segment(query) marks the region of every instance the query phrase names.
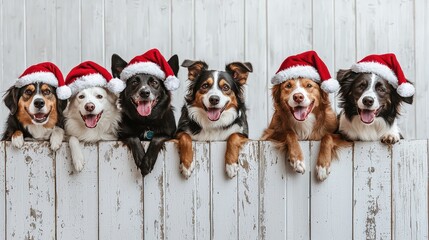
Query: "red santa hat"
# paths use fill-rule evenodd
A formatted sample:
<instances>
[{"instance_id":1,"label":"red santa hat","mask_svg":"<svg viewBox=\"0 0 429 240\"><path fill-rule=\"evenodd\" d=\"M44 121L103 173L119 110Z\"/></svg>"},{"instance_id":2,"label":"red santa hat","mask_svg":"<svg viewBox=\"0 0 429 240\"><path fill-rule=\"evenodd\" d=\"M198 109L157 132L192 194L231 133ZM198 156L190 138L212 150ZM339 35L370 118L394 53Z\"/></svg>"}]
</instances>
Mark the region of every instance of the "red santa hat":
<instances>
[{"instance_id":1,"label":"red santa hat","mask_svg":"<svg viewBox=\"0 0 429 240\"><path fill-rule=\"evenodd\" d=\"M175 90L179 87L180 83L179 79L175 76L173 71L168 63L159 51L158 49L152 49L141 55L134 57L123 70L120 75L120 78L125 81L134 75L141 73L150 74L155 76L163 80L165 85L166 89L171 91Z\"/></svg>"},{"instance_id":2,"label":"red santa hat","mask_svg":"<svg viewBox=\"0 0 429 240\"><path fill-rule=\"evenodd\" d=\"M111 74L103 67L96 63L91 61L86 61L81 63L72 69L68 74L66 78L65 82L70 89L72 95L76 94L82 90L87 88L94 87L103 87L107 88L111 92L117 94L121 92L125 89L125 83L121 80L117 78L113 78Z\"/></svg>"},{"instance_id":3,"label":"red santa hat","mask_svg":"<svg viewBox=\"0 0 429 240\"><path fill-rule=\"evenodd\" d=\"M321 89L328 93L336 92L339 88L339 84L336 79L332 78L327 67L324 63L319 57L315 51L308 51L296 55L287 57L283 62L273 78L271 79L272 84L279 84L289 79L304 78L308 78L320 84L321 85Z\"/></svg>"},{"instance_id":4,"label":"red santa hat","mask_svg":"<svg viewBox=\"0 0 429 240\"><path fill-rule=\"evenodd\" d=\"M66 99L70 97L71 93L70 89L65 85L64 79L62 74L58 67L54 64L50 62L45 62L37 64L31 66L25 70L15 83L15 86L19 88L32 83L40 82L48 84L57 88L56 92L59 99Z\"/></svg>"},{"instance_id":5,"label":"red santa hat","mask_svg":"<svg viewBox=\"0 0 429 240\"><path fill-rule=\"evenodd\" d=\"M367 56L360 61L352 65L351 70L357 73L373 73L378 75L388 81L390 85L394 87L399 95L403 97L410 97L414 95L415 89L413 85L407 82L407 80L395 55L396 54L389 53L388 54L376 55L371 55Z\"/></svg>"}]
</instances>

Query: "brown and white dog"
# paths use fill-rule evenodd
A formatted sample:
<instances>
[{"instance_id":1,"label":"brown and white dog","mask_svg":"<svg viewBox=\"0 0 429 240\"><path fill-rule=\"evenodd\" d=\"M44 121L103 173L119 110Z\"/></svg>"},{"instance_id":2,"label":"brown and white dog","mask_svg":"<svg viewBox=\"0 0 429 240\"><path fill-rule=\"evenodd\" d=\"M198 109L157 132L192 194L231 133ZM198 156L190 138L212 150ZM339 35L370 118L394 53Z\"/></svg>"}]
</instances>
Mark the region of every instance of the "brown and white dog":
<instances>
[{"instance_id":1,"label":"brown and white dog","mask_svg":"<svg viewBox=\"0 0 429 240\"><path fill-rule=\"evenodd\" d=\"M340 135L334 134L338 126L337 118L330 104L328 93L333 92L338 88L338 82L330 77L328 69L314 51L310 51L290 57L285 60L272 80L273 84L272 93L275 111L268 129L266 129L262 138L264 140L271 140L277 142L280 148L286 152L286 157L295 171L299 173L304 173L306 169L303 154L298 141L301 140L321 140L320 150L317 161L316 170L317 176L319 180L323 180L327 178L330 172L330 166L332 157L336 157L336 148L346 146L350 144L341 139Z\"/></svg>"},{"instance_id":2,"label":"brown and white dog","mask_svg":"<svg viewBox=\"0 0 429 240\"><path fill-rule=\"evenodd\" d=\"M2 140L11 140L13 146L17 148L22 148L25 138L33 138L37 140L49 140L51 149L55 151L60 147L64 136L62 112L66 106L66 101L62 100L57 97L57 91L59 90L62 99L67 98L69 94L64 92L63 86L58 87L58 85L64 85L64 81L60 70L52 63L47 62L34 65L30 67L19 77L14 86L9 89L6 94L4 100L5 105L9 108L10 112L2 138Z\"/></svg>"}]
</instances>

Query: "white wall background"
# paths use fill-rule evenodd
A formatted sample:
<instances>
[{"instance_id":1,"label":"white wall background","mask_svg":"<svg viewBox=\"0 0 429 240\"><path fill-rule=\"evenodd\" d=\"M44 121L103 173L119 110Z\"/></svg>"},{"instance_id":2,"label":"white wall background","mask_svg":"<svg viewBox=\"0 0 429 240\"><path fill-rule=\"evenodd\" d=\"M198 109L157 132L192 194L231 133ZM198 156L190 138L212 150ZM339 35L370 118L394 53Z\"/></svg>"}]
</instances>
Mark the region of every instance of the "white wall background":
<instances>
[{"instance_id":1,"label":"white wall background","mask_svg":"<svg viewBox=\"0 0 429 240\"><path fill-rule=\"evenodd\" d=\"M222 68L230 61L251 61L255 70L250 76L246 93L249 112L250 137L258 140L271 117L272 109L269 80L286 56L312 49L316 50L328 66L333 76L339 68L347 68L368 54L394 52L397 56L407 77L415 83L417 91L414 104L405 108L401 123L406 138L429 138L429 97L427 93L429 89L429 2L424 0L305 0L301 1L291 0L224 0L220 1L200 0L153 0L149 1L127 0L0 0L0 90L2 94L28 66L43 61L52 61L58 65L65 76L72 67L85 60L93 60L110 69L110 57L115 52L128 60L156 46L166 57L178 53L180 60L188 58L205 60L211 68ZM182 68L179 75L184 83L174 96L177 119L185 90L186 71ZM7 109L2 105L0 127L7 115Z\"/></svg>"}]
</instances>

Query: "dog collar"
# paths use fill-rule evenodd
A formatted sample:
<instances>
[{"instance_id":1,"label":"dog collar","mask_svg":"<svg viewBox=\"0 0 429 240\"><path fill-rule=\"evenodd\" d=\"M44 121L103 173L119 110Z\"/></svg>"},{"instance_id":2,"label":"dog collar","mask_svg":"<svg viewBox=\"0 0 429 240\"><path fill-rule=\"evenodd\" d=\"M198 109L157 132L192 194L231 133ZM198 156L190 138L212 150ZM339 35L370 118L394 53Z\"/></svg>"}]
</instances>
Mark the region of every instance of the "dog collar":
<instances>
[{"instance_id":1,"label":"dog collar","mask_svg":"<svg viewBox=\"0 0 429 240\"><path fill-rule=\"evenodd\" d=\"M153 136L154 136L154 132L150 130L148 130L144 132L144 139L148 140L152 140Z\"/></svg>"}]
</instances>

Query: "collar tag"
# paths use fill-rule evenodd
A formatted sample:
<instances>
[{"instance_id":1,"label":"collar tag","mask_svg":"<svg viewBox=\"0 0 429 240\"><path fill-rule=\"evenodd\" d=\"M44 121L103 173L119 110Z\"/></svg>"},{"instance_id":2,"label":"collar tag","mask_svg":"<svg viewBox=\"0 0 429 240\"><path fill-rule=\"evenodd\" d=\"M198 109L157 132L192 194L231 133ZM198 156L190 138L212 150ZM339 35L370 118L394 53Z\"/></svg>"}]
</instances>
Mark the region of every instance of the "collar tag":
<instances>
[{"instance_id":1,"label":"collar tag","mask_svg":"<svg viewBox=\"0 0 429 240\"><path fill-rule=\"evenodd\" d=\"M150 130L146 131L144 133L144 138L148 140L152 140L153 136L154 136L154 132Z\"/></svg>"}]
</instances>

